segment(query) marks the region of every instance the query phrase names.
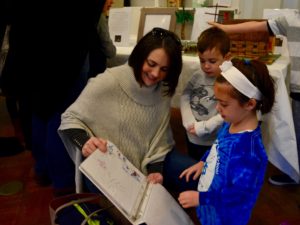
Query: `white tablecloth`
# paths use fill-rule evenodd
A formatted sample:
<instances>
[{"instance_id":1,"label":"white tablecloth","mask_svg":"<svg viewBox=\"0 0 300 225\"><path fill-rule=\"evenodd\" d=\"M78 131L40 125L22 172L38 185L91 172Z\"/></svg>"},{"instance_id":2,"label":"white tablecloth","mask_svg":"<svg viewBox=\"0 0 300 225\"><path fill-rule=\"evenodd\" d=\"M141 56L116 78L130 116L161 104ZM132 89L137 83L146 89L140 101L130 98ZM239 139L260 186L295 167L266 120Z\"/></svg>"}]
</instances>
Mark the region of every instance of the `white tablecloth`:
<instances>
[{"instance_id":1,"label":"white tablecloth","mask_svg":"<svg viewBox=\"0 0 300 225\"><path fill-rule=\"evenodd\" d=\"M276 92L275 104L271 113L268 114L263 117L262 130L264 142L270 162L283 172L289 175L296 180L300 179L298 156L294 126L289 95L287 86L289 79L288 73L289 69L289 57L282 56L271 65L268 65L269 72L275 80L277 89ZM186 84L196 69L200 68L200 63L198 57L188 56L183 56L183 67L176 92L172 100L172 107L179 107L180 103L180 96ZM132 50L132 47L117 47L117 56L108 63L110 67L120 65L126 62Z\"/></svg>"}]
</instances>

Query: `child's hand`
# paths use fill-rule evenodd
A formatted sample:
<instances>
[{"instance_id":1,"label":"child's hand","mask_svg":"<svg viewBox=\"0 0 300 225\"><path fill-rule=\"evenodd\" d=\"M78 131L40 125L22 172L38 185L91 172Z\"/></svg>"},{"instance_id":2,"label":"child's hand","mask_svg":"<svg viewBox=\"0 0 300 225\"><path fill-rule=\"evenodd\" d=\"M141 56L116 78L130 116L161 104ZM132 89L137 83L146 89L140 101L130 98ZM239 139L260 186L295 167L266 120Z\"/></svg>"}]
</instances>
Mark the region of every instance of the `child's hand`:
<instances>
[{"instance_id":1,"label":"child's hand","mask_svg":"<svg viewBox=\"0 0 300 225\"><path fill-rule=\"evenodd\" d=\"M98 149L103 152L106 152L107 150L107 141L101 138L93 137L91 137L84 145L82 149L82 154L84 157L88 157L91 154L97 149Z\"/></svg>"},{"instance_id":2,"label":"child's hand","mask_svg":"<svg viewBox=\"0 0 300 225\"><path fill-rule=\"evenodd\" d=\"M197 191L186 191L179 194L178 200L182 207L185 208L195 207L199 205L199 192Z\"/></svg>"},{"instance_id":3,"label":"child's hand","mask_svg":"<svg viewBox=\"0 0 300 225\"><path fill-rule=\"evenodd\" d=\"M186 181L189 182L190 175L191 176L194 172L193 180L196 180L200 175L201 174L204 163L205 162L201 161L192 166L187 169L186 169L181 173L179 177L180 179L184 177L184 176L186 177Z\"/></svg>"},{"instance_id":4,"label":"child's hand","mask_svg":"<svg viewBox=\"0 0 300 225\"><path fill-rule=\"evenodd\" d=\"M190 125L187 129L188 132L194 135L196 135L196 132L194 124Z\"/></svg>"}]
</instances>

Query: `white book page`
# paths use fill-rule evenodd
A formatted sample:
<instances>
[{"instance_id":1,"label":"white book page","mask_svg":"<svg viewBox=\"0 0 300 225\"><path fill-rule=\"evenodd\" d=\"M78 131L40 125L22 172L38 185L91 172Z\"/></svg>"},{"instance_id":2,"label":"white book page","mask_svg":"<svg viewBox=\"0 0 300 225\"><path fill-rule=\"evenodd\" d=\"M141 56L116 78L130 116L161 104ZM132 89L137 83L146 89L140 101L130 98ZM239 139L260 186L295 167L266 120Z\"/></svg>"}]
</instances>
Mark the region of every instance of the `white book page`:
<instances>
[{"instance_id":1,"label":"white book page","mask_svg":"<svg viewBox=\"0 0 300 225\"><path fill-rule=\"evenodd\" d=\"M116 146L111 143L108 143L108 151L104 153L99 150L97 150L90 155L80 166L80 169L112 202L130 217L136 214L136 210L142 197L145 187L147 183L145 175L144 175L131 164L117 148Z\"/></svg>"},{"instance_id":2,"label":"white book page","mask_svg":"<svg viewBox=\"0 0 300 225\"><path fill-rule=\"evenodd\" d=\"M133 224L139 224L144 221L147 225L160 225L164 224L181 225L192 225L194 224L190 218L177 202L162 185L158 184L149 184L147 191L148 192L145 196L142 208L141 209L140 216L141 216L140 220Z\"/></svg>"}]
</instances>

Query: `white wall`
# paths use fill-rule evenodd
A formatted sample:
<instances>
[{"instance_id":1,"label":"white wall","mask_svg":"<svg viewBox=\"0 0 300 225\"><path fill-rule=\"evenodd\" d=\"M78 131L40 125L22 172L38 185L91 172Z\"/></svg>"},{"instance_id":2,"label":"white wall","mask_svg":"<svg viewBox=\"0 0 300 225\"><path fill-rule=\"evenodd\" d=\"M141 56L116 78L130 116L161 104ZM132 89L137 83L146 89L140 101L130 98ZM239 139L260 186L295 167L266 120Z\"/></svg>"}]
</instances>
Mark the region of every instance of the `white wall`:
<instances>
[{"instance_id":1,"label":"white wall","mask_svg":"<svg viewBox=\"0 0 300 225\"><path fill-rule=\"evenodd\" d=\"M153 7L155 6L155 2L158 2L159 6L162 7L166 7L167 5L167 0L131 0L131 5L134 6L138 6ZM185 0L185 6L188 7L192 7L192 0Z\"/></svg>"},{"instance_id":2,"label":"white wall","mask_svg":"<svg viewBox=\"0 0 300 225\"><path fill-rule=\"evenodd\" d=\"M263 13L263 9L268 8L272 9L275 8L296 8L300 9L300 0L231 0L231 8L238 9L238 13L237 18L245 19L254 18L262 18ZM155 1L157 1L161 7L165 7L167 1L165 0L131 0L131 5L133 6L137 6L154 7L155 5ZM192 7L192 4L193 0L185 0L185 6L188 7ZM217 0L213 0L213 3L215 4L219 1Z\"/></svg>"},{"instance_id":3,"label":"white wall","mask_svg":"<svg viewBox=\"0 0 300 225\"><path fill-rule=\"evenodd\" d=\"M300 0L282 0L282 3L281 8L287 8L300 9Z\"/></svg>"},{"instance_id":4,"label":"white wall","mask_svg":"<svg viewBox=\"0 0 300 225\"><path fill-rule=\"evenodd\" d=\"M231 4L230 9L236 9L236 13L235 18L244 19L259 19L263 17L263 10L266 8L270 9L277 8L300 8L300 0L231 0ZM156 3L161 7L167 7L167 0L131 0L131 6L154 7ZM186 39L190 39L190 36L193 24L190 22L186 24ZM123 0L114 0L114 4L113 7L123 7ZM186 8L191 8L193 4L193 0L185 0L185 4ZM180 35L181 24L176 24L176 34ZM219 1L217 0L210 0L215 4Z\"/></svg>"},{"instance_id":5,"label":"white wall","mask_svg":"<svg viewBox=\"0 0 300 225\"><path fill-rule=\"evenodd\" d=\"M263 16L263 9L268 8L270 9L279 8L281 7L281 0L264 1L259 0L255 0L256 4L253 8L252 18L262 18Z\"/></svg>"},{"instance_id":6,"label":"white wall","mask_svg":"<svg viewBox=\"0 0 300 225\"><path fill-rule=\"evenodd\" d=\"M124 1L122 0L114 0L114 2L112 6L113 7L118 8L123 7L124 3L123 5Z\"/></svg>"},{"instance_id":7,"label":"white wall","mask_svg":"<svg viewBox=\"0 0 300 225\"><path fill-rule=\"evenodd\" d=\"M232 0L232 7L234 8L238 8L238 13L237 18L244 19L249 19L254 18L259 19L257 18L262 18L263 14L263 9L268 8L272 9L275 8L281 8L281 4L282 0Z\"/></svg>"},{"instance_id":8,"label":"white wall","mask_svg":"<svg viewBox=\"0 0 300 225\"><path fill-rule=\"evenodd\" d=\"M158 2L160 7L166 7L166 5L167 1L165 0L131 0L131 6L138 6L153 7L155 6L155 1L157 1Z\"/></svg>"}]
</instances>

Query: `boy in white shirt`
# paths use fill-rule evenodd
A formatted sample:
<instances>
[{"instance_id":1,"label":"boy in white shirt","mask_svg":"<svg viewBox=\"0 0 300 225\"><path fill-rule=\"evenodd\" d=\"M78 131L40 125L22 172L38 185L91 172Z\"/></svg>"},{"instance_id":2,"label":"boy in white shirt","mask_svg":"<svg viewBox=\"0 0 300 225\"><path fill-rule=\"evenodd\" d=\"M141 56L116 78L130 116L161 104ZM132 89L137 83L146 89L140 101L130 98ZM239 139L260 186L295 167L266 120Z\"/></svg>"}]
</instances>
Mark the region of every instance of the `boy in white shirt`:
<instances>
[{"instance_id":1,"label":"boy in white shirt","mask_svg":"<svg viewBox=\"0 0 300 225\"><path fill-rule=\"evenodd\" d=\"M183 125L187 132L187 139L186 137L188 153L191 157L199 161L207 149L208 150L211 146L216 138L217 129L223 120L217 112L216 107L216 101L214 97L213 86L215 79L221 72L219 66L226 60L230 60L230 40L227 34L223 30L216 27L211 27L202 32L198 38L197 47L201 68L193 74L182 94L180 102L180 107ZM191 133L194 129L197 135L197 136Z\"/></svg>"}]
</instances>

